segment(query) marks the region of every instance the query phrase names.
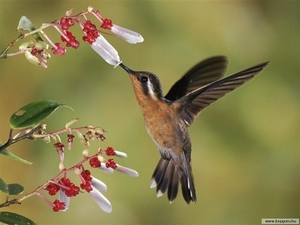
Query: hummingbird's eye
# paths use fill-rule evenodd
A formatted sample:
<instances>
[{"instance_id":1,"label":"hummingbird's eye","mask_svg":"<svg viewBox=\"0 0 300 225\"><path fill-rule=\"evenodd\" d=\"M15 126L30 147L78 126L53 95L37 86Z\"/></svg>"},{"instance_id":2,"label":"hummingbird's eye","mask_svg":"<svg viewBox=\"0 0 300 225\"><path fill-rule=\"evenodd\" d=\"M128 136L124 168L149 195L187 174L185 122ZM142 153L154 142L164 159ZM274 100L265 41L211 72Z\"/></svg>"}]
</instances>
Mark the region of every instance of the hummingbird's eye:
<instances>
[{"instance_id":1,"label":"hummingbird's eye","mask_svg":"<svg viewBox=\"0 0 300 225\"><path fill-rule=\"evenodd\" d=\"M141 76L139 79L140 81L144 83L148 82L148 77L144 76Z\"/></svg>"}]
</instances>

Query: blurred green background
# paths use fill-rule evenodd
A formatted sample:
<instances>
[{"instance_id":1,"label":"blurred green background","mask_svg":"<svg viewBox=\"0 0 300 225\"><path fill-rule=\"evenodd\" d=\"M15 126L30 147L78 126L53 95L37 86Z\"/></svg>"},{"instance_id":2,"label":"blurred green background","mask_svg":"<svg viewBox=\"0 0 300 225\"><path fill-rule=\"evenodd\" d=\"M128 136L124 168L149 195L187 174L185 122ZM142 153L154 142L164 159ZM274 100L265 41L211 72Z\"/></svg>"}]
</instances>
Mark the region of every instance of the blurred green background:
<instances>
[{"instance_id":1,"label":"blurred green background","mask_svg":"<svg viewBox=\"0 0 300 225\"><path fill-rule=\"evenodd\" d=\"M74 111L62 108L47 120L49 131L61 128L70 119L80 117L79 125L98 125L108 130L107 139L104 143L93 143L92 148L111 146L128 154L128 158L117 163L136 169L140 175L137 179L117 173L107 175L100 171L91 171L108 185L107 198L113 203L113 213L105 214L86 193L72 199L70 209L65 213L53 213L51 208L37 197L33 197L17 205L4 209L25 215L39 224L260 224L262 218L299 218L300 213L299 172L299 131L300 15L300 1L278 1L274 0L254 1L51 1L0 0L0 49L4 49L8 43L18 35L16 29L20 16L25 15L38 27L41 23L55 20L63 16L66 10L74 8L76 12L84 10L90 5L99 10L102 15L111 19L117 24L141 33L145 40L142 44L130 45L112 36L105 36L116 48L125 64L135 70L149 70L160 77L165 93L179 77L198 61L214 55L227 55L230 61L227 75L265 61L271 61L269 67L260 75L240 89L214 104L202 113L190 129L193 146L192 163L198 198L198 203L187 205L180 194L172 204L168 203L166 196L156 199L155 190L149 188L150 179L159 157L156 147L145 131L142 116L134 96L129 78L121 68L114 68L106 63L83 41L77 50L69 49L64 57L54 56L49 60L47 70L28 63L23 55L0 61L2 94L0 98L1 120L0 141L5 142L8 134L10 116L20 107L34 100L46 98L70 105ZM24 185L27 193L58 173L58 157L51 143L47 145L40 141L24 141L9 148L14 153L33 162L32 166L23 165L0 155L0 177L9 183L17 182ZM80 160L84 146L76 143L71 152L66 151L67 167ZM55 42L60 38L53 29L44 30ZM81 36L78 27L73 29L79 40ZM1 195L1 202L5 202L5 197Z\"/></svg>"}]
</instances>

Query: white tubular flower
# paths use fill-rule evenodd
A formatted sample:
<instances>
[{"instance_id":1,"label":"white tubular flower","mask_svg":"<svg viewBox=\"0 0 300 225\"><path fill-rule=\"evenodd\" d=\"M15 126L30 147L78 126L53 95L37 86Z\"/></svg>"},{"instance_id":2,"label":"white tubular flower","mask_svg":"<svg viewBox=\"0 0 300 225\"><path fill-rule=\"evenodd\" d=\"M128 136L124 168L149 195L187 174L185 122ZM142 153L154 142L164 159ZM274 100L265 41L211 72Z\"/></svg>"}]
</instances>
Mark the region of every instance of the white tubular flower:
<instances>
[{"instance_id":1,"label":"white tubular flower","mask_svg":"<svg viewBox=\"0 0 300 225\"><path fill-rule=\"evenodd\" d=\"M139 176L138 172L132 169L122 166L117 164L117 166L115 170L117 171L125 174L132 177L137 177Z\"/></svg>"},{"instance_id":2,"label":"white tubular flower","mask_svg":"<svg viewBox=\"0 0 300 225\"><path fill-rule=\"evenodd\" d=\"M132 44L140 43L144 41L143 37L138 33L114 24L113 25L111 28L111 33L112 31L115 35L129 43Z\"/></svg>"},{"instance_id":3,"label":"white tubular flower","mask_svg":"<svg viewBox=\"0 0 300 225\"><path fill-rule=\"evenodd\" d=\"M107 168L106 165L106 163L101 162L101 166L98 168L100 169L107 173L108 174L112 174L114 171L115 170L111 168Z\"/></svg>"},{"instance_id":4,"label":"white tubular flower","mask_svg":"<svg viewBox=\"0 0 300 225\"><path fill-rule=\"evenodd\" d=\"M97 189L97 190L101 192L105 192L107 191L107 187L105 183L98 179L92 176L91 176L92 178L91 183L92 187Z\"/></svg>"},{"instance_id":5,"label":"white tubular flower","mask_svg":"<svg viewBox=\"0 0 300 225\"><path fill-rule=\"evenodd\" d=\"M89 194L98 205L104 212L110 213L112 210L112 206L108 199L98 190L92 185L93 189L93 190L90 191Z\"/></svg>"},{"instance_id":6,"label":"white tubular flower","mask_svg":"<svg viewBox=\"0 0 300 225\"><path fill-rule=\"evenodd\" d=\"M65 203L65 207L63 210L59 210L65 212L68 210L70 202L70 197L68 197L65 193L65 192L60 189L59 192L59 200L60 202L64 202Z\"/></svg>"},{"instance_id":7,"label":"white tubular flower","mask_svg":"<svg viewBox=\"0 0 300 225\"><path fill-rule=\"evenodd\" d=\"M91 46L93 50L101 56L107 63L116 67L121 63L118 53L114 47L101 35L97 37L96 41L93 42Z\"/></svg>"},{"instance_id":8,"label":"white tubular flower","mask_svg":"<svg viewBox=\"0 0 300 225\"><path fill-rule=\"evenodd\" d=\"M123 152L115 150L115 156L122 158L127 158L127 154Z\"/></svg>"}]
</instances>

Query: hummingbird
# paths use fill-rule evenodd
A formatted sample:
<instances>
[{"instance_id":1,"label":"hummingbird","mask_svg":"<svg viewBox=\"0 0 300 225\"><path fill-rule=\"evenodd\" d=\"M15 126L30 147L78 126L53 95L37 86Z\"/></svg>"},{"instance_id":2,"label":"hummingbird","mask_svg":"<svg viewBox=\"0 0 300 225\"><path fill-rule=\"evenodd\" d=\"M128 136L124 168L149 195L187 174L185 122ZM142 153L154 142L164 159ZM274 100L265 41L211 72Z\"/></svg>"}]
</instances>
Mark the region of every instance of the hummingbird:
<instances>
[{"instance_id":1,"label":"hummingbird","mask_svg":"<svg viewBox=\"0 0 300 225\"><path fill-rule=\"evenodd\" d=\"M142 112L146 129L148 133L159 150L161 157L153 173L150 185L151 189L156 187L156 193L157 197L162 196L167 190L167 196L170 203L176 199L180 182L183 198L188 204L197 200L196 193L191 165L191 150L192 148L188 130L200 112L223 96L241 86L246 82L250 80L267 66L269 62L265 62L233 74L224 78L222 78L227 69L228 61L225 56L214 56L198 63L182 76L171 88L167 94L163 96L162 88L158 76L150 72L144 71L133 71L122 63L120 65L129 75L131 80L136 98Z\"/></svg>"}]
</instances>

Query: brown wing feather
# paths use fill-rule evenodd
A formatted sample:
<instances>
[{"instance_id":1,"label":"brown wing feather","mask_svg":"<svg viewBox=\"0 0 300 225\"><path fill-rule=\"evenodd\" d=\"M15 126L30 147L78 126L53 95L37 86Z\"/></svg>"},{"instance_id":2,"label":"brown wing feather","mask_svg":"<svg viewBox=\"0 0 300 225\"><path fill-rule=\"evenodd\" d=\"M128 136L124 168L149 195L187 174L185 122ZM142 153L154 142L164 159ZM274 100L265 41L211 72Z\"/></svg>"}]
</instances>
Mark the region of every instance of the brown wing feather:
<instances>
[{"instance_id":1,"label":"brown wing feather","mask_svg":"<svg viewBox=\"0 0 300 225\"><path fill-rule=\"evenodd\" d=\"M265 62L234 74L225 78L219 80L207 85L207 86L200 88L192 92L178 100L181 107L182 113L181 115L183 120L189 125L191 125L200 112L205 108L225 95L230 92L243 85L243 84L251 79L265 68L268 64L268 62Z\"/></svg>"},{"instance_id":2,"label":"brown wing feather","mask_svg":"<svg viewBox=\"0 0 300 225\"><path fill-rule=\"evenodd\" d=\"M224 56L215 56L200 62L193 67L186 73L184 74L182 78L177 81L171 88L165 97L167 100L174 101L182 97L188 93L193 91L196 89L208 84L221 78L224 74L227 68L228 62L227 58Z\"/></svg>"}]
</instances>

